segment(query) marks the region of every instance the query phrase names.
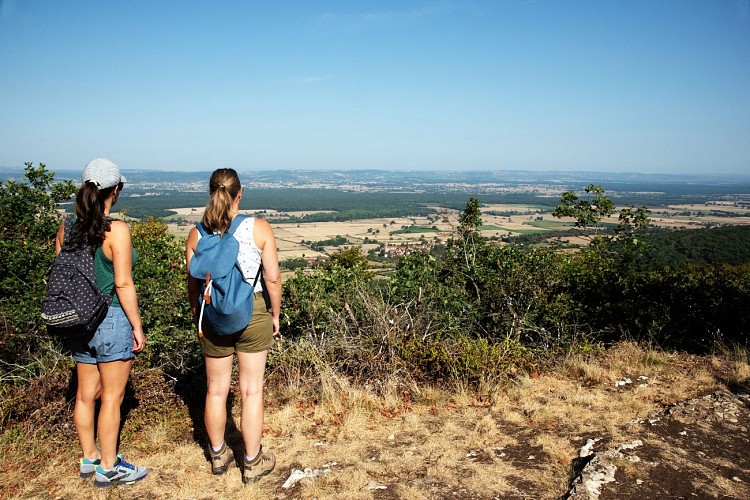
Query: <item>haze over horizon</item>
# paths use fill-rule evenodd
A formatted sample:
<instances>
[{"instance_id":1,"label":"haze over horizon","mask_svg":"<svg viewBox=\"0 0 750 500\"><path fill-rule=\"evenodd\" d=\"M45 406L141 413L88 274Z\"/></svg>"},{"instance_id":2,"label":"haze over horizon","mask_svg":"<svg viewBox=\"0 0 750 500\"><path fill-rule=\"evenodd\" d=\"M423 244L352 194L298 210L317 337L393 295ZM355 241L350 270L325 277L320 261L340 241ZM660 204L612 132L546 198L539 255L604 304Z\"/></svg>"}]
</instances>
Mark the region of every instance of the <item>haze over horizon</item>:
<instances>
[{"instance_id":1,"label":"haze over horizon","mask_svg":"<svg viewBox=\"0 0 750 500\"><path fill-rule=\"evenodd\" d=\"M128 2L0 0L0 166L22 167L24 161L47 163L52 169L81 169L89 159L105 155L126 170L208 171L222 166L242 170L503 170L633 172L676 174L748 174L750 163L750 0L727 0L712 2L587 0L559 2L548 0L376 2L357 1L205 2Z\"/></svg>"}]
</instances>

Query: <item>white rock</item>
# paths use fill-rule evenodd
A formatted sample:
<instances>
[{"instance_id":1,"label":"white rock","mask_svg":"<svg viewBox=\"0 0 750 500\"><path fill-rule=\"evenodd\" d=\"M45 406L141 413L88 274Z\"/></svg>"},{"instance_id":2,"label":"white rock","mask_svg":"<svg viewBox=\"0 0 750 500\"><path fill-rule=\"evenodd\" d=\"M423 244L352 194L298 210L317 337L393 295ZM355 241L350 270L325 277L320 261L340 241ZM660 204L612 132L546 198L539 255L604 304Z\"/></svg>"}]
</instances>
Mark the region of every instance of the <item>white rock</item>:
<instances>
[{"instance_id":1,"label":"white rock","mask_svg":"<svg viewBox=\"0 0 750 500\"><path fill-rule=\"evenodd\" d=\"M290 488L296 484L300 480L306 476L305 472L301 470L297 469L293 469L291 474L282 486L282 487L286 489Z\"/></svg>"},{"instance_id":2,"label":"white rock","mask_svg":"<svg viewBox=\"0 0 750 500\"><path fill-rule=\"evenodd\" d=\"M282 486L283 488L287 489L292 487L298 482L302 479L307 478L315 478L319 476L328 474L330 470L311 469L310 467L304 469L304 471L297 469L293 469L291 474ZM335 461L331 463L335 465Z\"/></svg>"},{"instance_id":3,"label":"white rock","mask_svg":"<svg viewBox=\"0 0 750 500\"><path fill-rule=\"evenodd\" d=\"M378 489L383 490L388 488L386 486L376 482L372 481L373 482L368 483L366 487L367 489L372 490Z\"/></svg>"},{"instance_id":4,"label":"white rock","mask_svg":"<svg viewBox=\"0 0 750 500\"><path fill-rule=\"evenodd\" d=\"M589 495L592 500L597 500L601 493L601 488L603 484L615 481L615 473L617 469L613 464L608 464L603 467L603 470L592 472L589 478L584 483L586 489Z\"/></svg>"},{"instance_id":5,"label":"white rock","mask_svg":"<svg viewBox=\"0 0 750 500\"><path fill-rule=\"evenodd\" d=\"M588 456L592 454L593 452L593 447L595 443L599 440L599 438L596 438L592 439L588 439L584 445L580 450L579 453L579 457L583 458Z\"/></svg>"},{"instance_id":6,"label":"white rock","mask_svg":"<svg viewBox=\"0 0 750 500\"><path fill-rule=\"evenodd\" d=\"M624 443L618 446L618 451L620 450L629 449L633 449L643 444L642 440L638 439L635 440L629 443Z\"/></svg>"}]
</instances>

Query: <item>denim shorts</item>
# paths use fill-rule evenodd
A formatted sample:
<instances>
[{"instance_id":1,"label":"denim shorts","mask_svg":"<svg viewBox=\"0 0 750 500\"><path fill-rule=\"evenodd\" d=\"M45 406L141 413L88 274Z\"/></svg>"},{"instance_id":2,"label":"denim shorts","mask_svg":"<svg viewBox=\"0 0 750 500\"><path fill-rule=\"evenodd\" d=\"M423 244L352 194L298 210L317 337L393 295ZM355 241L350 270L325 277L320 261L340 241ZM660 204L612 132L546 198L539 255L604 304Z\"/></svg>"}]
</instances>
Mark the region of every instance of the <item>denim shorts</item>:
<instances>
[{"instance_id":1,"label":"denim shorts","mask_svg":"<svg viewBox=\"0 0 750 500\"><path fill-rule=\"evenodd\" d=\"M67 348L72 352L74 360L79 363L92 364L122 360L128 360L134 358L133 345L132 327L122 308L113 306L108 309L107 315L97 330L91 335L65 340Z\"/></svg>"}]
</instances>

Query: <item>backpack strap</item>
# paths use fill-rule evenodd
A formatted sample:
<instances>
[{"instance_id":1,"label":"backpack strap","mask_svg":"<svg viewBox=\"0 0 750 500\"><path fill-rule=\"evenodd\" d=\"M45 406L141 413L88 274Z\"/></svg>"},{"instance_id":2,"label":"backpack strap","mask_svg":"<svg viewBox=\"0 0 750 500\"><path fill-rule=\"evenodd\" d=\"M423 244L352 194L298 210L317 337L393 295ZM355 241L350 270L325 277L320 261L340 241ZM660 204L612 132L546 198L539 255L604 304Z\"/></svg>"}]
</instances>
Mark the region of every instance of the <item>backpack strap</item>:
<instances>
[{"instance_id":1,"label":"backpack strap","mask_svg":"<svg viewBox=\"0 0 750 500\"><path fill-rule=\"evenodd\" d=\"M202 238L203 237L209 234L209 233L205 227L202 222L197 222L195 226Z\"/></svg>"},{"instance_id":2,"label":"backpack strap","mask_svg":"<svg viewBox=\"0 0 750 500\"><path fill-rule=\"evenodd\" d=\"M77 217L73 214L67 214L64 219L63 229L64 233L64 237L63 242L61 249L65 247L69 247L70 240L70 236L72 232L72 227L77 221ZM116 290L116 286L113 286L109 294L108 294L110 298L114 297ZM114 219L109 216L105 216L105 221L111 223ZM91 283L98 288L98 283L97 285L95 276L94 279ZM96 252L96 249L92 254L92 260Z\"/></svg>"},{"instance_id":3,"label":"backpack strap","mask_svg":"<svg viewBox=\"0 0 750 500\"><path fill-rule=\"evenodd\" d=\"M63 246L69 243L71 233L73 224L74 224L75 216L71 214L65 216L63 223L64 236L63 241Z\"/></svg>"},{"instance_id":4,"label":"backpack strap","mask_svg":"<svg viewBox=\"0 0 750 500\"><path fill-rule=\"evenodd\" d=\"M226 233L227 234L232 235L238 228L243 221L249 218L249 216L240 214L237 214L233 219Z\"/></svg>"},{"instance_id":5,"label":"backpack strap","mask_svg":"<svg viewBox=\"0 0 750 500\"><path fill-rule=\"evenodd\" d=\"M226 233L226 234L233 235L240 225L251 216L238 214L239 215L235 216ZM258 271L252 284L254 289L262 274L262 264L258 267Z\"/></svg>"},{"instance_id":6,"label":"backpack strap","mask_svg":"<svg viewBox=\"0 0 750 500\"><path fill-rule=\"evenodd\" d=\"M232 235L237 229L241 223L250 217L246 215L238 214L233 219L230 225L225 234ZM204 226L203 222L196 223L196 227L202 237L214 233Z\"/></svg>"},{"instance_id":7,"label":"backpack strap","mask_svg":"<svg viewBox=\"0 0 750 500\"><path fill-rule=\"evenodd\" d=\"M252 285L254 289L257 284L259 279L262 279L262 268L263 270L262 264L261 264L258 269L258 271Z\"/></svg>"}]
</instances>

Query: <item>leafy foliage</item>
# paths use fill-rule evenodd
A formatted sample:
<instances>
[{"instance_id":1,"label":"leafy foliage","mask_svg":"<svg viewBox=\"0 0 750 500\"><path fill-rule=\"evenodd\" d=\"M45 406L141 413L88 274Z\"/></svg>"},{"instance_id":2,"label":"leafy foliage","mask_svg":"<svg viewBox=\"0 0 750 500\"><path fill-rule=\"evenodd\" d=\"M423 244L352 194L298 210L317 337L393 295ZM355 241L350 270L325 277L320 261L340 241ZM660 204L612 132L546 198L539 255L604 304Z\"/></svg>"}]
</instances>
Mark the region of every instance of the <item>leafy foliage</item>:
<instances>
[{"instance_id":1,"label":"leafy foliage","mask_svg":"<svg viewBox=\"0 0 750 500\"><path fill-rule=\"evenodd\" d=\"M574 192L570 191L563 193L559 204L552 213L554 217L571 217L575 219L575 225L582 228L594 226L597 227L603 218L610 216L614 211L615 205L608 197L604 196L604 192L603 188L592 184L585 187L584 190L586 194L593 194L593 198L589 199L580 199Z\"/></svg>"},{"instance_id":2,"label":"leafy foliage","mask_svg":"<svg viewBox=\"0 0 750 500\"><path fill-rule=\"evenodd\" d=\"M9 180L0 186L0 288L0 359L4 361L15 360L17 366L24 366L24 361L38 362L40 352L48 351L55 343L39 334L44 329L39 312L40 304L46 293L46 279L54 257L54 238L61 222L58 207L76 192L72 182L54 183L54 173L47 170L43 163L35 167L30 163L25 163L24 181Z\"/></svg>"},{"instance_id":3,"label":"leafy foliage","mask_svg":"<svg viewBox=\"0 0 750 500\"><path fill-rule=\"evenodd\" d=\"M145 331L150 345L143 356L150 365L164 367L167 372L180 372L194 370L199 364L201 357L187 297L187 275L185 263L184 243L168 231L166 224L157 219L147 218L146 222L133 222L132 227L133 246L138 253L138 258L133 272Z\"/></svg>"},{"instance_id":4,"label":"leafy foliage","mask_svg":"<svg viewBox=\"0 0 750 500\"><path fill-rule=\"evenodd\" d=\"M674 268L687 264L722 264L739 265L750 263L750 226L739 226L731 225L719 227L683 230L650 234L644 239L647 246L644 257L644 264L653 268L660 268L669 267Z\"/></svg>"}]
</instances>

